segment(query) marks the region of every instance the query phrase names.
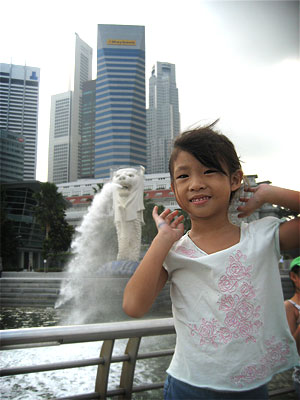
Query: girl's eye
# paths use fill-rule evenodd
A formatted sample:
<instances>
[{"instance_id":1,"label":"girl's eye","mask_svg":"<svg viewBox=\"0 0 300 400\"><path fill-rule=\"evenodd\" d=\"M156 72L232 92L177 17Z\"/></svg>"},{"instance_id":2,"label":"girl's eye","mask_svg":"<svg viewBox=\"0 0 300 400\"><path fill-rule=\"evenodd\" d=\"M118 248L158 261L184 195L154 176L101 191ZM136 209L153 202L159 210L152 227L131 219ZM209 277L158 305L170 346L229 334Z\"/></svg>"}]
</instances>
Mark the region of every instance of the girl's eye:
<instances>
[{"instance_id":1,"label":"girl's eye","mask_svg":"<svg viewBox=\"0 0 300 400\"><path fill-rule=\"evenodd\" d=\"M183 179L189 176L187 174L183 174L179 176L178 175L177 179Z\"/></svg>"}]
</instances>

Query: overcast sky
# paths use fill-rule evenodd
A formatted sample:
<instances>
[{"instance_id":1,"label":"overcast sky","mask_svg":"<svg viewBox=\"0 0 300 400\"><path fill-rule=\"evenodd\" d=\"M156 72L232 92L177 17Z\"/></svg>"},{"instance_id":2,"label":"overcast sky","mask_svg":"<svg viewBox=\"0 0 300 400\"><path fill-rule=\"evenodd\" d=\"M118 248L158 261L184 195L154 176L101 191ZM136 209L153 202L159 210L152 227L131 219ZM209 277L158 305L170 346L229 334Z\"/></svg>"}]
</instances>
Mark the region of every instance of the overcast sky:
<instances>
[{"instance_id":1,"label":"overcast sky","mask_svg":"<svg viewBox=\"0 0 300 400\"><path fill-rule=\"evenodd\" d=\"M146 34L146 94L152 66L158 61L175 63L182 130L194 124L206 122L220 118L219 128L233 141L242 160L245 174L258 174L258 181L270 180L273 184L299 190L300 82L299 35L299 1L280 0L276 1L156 0L54 0L32 1L15 0L1 3L0 44L0 62L13 63L41 68L39 120L37 180L47 181L47 165L51 95L64 92L72 88L72 79L74 64L75 32L94 49L93 78L96 78L97 24L144 25Z\"/></svg>"}]
</instances>

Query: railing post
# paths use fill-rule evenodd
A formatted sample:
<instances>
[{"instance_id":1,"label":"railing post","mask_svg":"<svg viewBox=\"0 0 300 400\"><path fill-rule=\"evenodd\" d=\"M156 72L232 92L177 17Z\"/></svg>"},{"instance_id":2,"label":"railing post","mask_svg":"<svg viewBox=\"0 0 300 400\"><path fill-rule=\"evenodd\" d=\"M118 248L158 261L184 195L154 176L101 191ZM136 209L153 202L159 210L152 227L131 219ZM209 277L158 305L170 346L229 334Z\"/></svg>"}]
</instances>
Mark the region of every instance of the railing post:
<instances>
[{"instance_id":1,"label":"railing post","mask_svg":"<svg viewBox=\"0 0 300 400\"><path fill-rule=\"evenodd\" d=\"M100 395L100 399L106 399L107 389L109 374L111 359L112 354L114 345L114 340L105 340L102 345L100 354L100 358L104 359L104 363L99 365L98 366L95 385L95 392L99 393Z\"/></svg>"},{"instance_id":2,"label":"railing post","mask_svg":"<svg viewBox=\"0 0 300 400\"><path fill-rule=\"evenodd\" d=\"M134 376L136 361L140 343L141 337L131 338L128 341L127 346L125 350L125 354L129 355L129 360L123 362L122 370L120 380L120 387L125 389L125 394L118 397L119 400L127 400L131 399L132 393L133 380Z\"/></svg>"}]
</instances>

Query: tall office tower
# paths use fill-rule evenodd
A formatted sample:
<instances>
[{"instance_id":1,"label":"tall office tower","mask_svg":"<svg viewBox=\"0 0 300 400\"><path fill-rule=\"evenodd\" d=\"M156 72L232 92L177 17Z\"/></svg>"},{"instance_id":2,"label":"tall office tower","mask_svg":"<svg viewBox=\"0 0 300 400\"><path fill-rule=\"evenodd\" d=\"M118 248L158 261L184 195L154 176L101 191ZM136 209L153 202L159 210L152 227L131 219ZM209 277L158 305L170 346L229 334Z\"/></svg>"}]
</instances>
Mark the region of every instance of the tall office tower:
<instances>
[{"instance_id":1,"label":"tall office tower","mask_svg":"<svg viewBox=\"0 0 300 400\"><path fill-rule=\"evenodd\" d=\"M149 107L147 111L147 173L150 174L168 172L168 163L172 141L180 133L180 120L178 96L178 90L176 86L175 69L175 65L163 62L157 62L157 71L155 76L155 66L153 66L152 73L149 82Z\"/></svg>"},{"instance_id":2,"label":"tall office tower","mask_svg":"<svg viewBox=\"0 0 300 400\"><path fill-rule=\"evenodd\" d=\"M24 140L24 167L23 180L34 180L36 176L37 142L38 126L39 79L40 75L40 69L35 67L24 66L0 63L0 129L16 133L22 135Z\"/></svg>"},{"instance_id":3,"label":"tall office tower","mask_svg":"<svg viewBox=\"0 0 300 400\"><path fill-rule=\"evenodd\" d=\"M73 92L69 91L64 93L51 96L50 132L49 137L48 175L48 181L58 184L68 182L69 180L70 156L69 158L70 148L71 126L72 94Z\"/></svg>"},{"instance_id":4,"label":"tall office tower","mask_svg":"<svg viewBox=\"0 0 300 400\"><path fill-rule=\"evenodd\" d=\"M74 91L72 102L72 119L70 143L70 162L69 181L75 181L78 179L80 167L81 139L81 126L82 98L82 86L84 82L92 79L92 48L85 43L76 32L75 55Z\"/></svg>"},{"instance_id":5,"label":"tall office tower","mask_svg":"<svg viewBox=\"0 0 300 400\"><path fill-rule=\"evenodd\" d=\"M49 147L48 170L48 181L56 183L63 183L77 180L80 174L81 144L81 129L82 99L82 89L84 82L90 80L92 75L92 50L76 33L75 52L74 85L74 92L70 91L52 96Z\"/></svg>"},{"instance_id":6,"label":"tall office tower","mask_svg":"<svg viewBox=\"0 0 300 400\"><path fill-rule=\"evenodd\" d=\"M95 102L96 84L96 80L92 80L83 83L82 92L82 111L81 120L82 124L81 135L81 150L80 171L79 178L82 179L94 178L95 142Z\"/></svg>"},{"instance_id":7,"label":"tall office tower","mask_svg":"<svg viewBox=\"0 0 300 400\"><path fill-rule=\"evenodd\" d=\"M145 28L141 26L115 25L98 25L97 66L96 95L95 149L95 178L110 177L110 170L123 166L146 165L146 127L145 94Z\"/></svg>"}]
</instances>

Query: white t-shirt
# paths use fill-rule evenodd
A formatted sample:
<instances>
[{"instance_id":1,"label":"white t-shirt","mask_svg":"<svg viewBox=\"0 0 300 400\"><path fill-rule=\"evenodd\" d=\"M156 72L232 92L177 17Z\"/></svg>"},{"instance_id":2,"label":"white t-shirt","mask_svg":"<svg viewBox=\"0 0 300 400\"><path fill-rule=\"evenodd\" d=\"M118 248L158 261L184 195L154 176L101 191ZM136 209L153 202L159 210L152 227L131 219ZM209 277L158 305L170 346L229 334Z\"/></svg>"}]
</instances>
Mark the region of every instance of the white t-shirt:
<instances>
[{"instance_id":1,"label":"white t-shirt","mask_svg":"<svg viewBox=\"0 0 300 400\"><path fill-rule=\"evenodd\" d=\"M192 385L224 391L234 391L249 390L267 383L274 374L290 368L297 364L297 352L295 342L290 332L286 317L278 264L280 256L278 227L282 221L273 217L267 217L247 224L242 222L239 243L227 249L211 254L207 254L196 246L187 234L174 244L165 261L164 266L168 272L171 285L170 289L174 320L177 336L177 341L173 358L167 372L175 378Z\"/></svg>"}]
</instances>

